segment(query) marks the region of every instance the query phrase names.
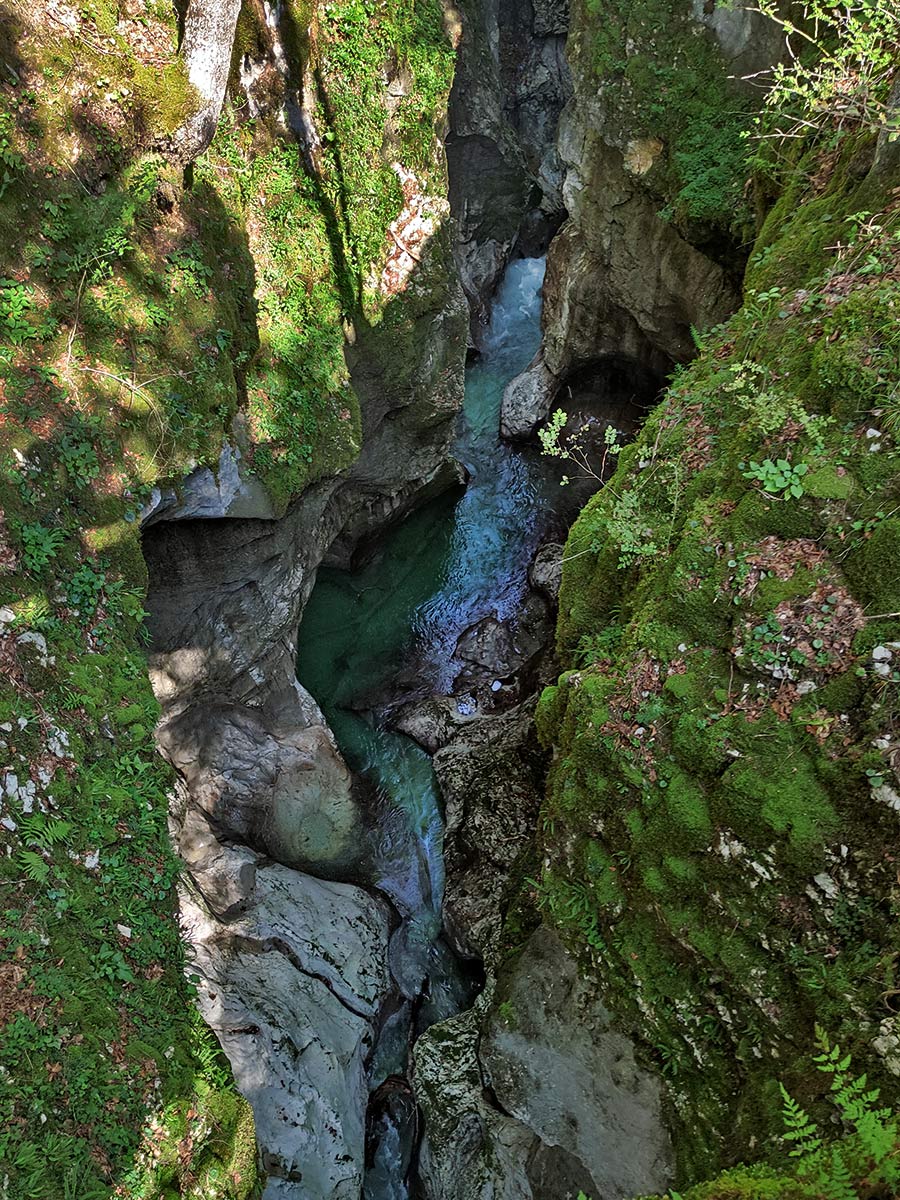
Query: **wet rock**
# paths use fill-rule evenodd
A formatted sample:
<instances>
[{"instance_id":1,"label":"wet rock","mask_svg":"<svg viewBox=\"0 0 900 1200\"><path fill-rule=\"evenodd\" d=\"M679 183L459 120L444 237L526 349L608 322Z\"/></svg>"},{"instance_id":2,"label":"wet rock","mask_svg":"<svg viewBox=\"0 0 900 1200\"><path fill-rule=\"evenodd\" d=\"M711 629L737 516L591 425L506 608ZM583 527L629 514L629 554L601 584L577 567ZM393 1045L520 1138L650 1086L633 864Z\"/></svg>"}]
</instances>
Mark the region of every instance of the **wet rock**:
<instances>
[{"instance_id":1,"label":"wet rock","mask_svg":"<svg viewBox=\"0 0 900 1200\"><path fill-rule=\"evenodd\" d=\"M501 436L509 440L527 440L548 416L560 384L546 367L542 359L538 358L527 370L513 379L504 390L501 408L500 430Z\"/></svg>"},{"instance_id":2,"label":"wet rock","mask_svg":"<svg viewBox=\"0 0 900 1200\"><path fill-rule=\"evenodd\" d=\"M533 591L525 596L514 621L499 621L493 617L485 617L461 635L454 654L454 662L461 664L453 685L454 696L472 695L478 712L485 713L501 711L517 703L533 689L535 672L553 638L553 622L547 602Z\"/></svg>"},{"instance_id":3,"label":"wet rock","mask_svg":"<svg viewBox=\"0 0 900 1200\"><path fill-rule=\"evenodd\" d=\"M246 848L228 848L211 843L191 866L191 883L182 897L181 911L193 968L200 977L197 1002L228 1056L239 1088L253 1106L261 1158L270 1177L266 1198L296 1195L297 1185L310 1200L357 1200L361 1189L365 1142L364 1117L367 1095L364 1061L373 1040L377 1011L390 986L385 967L389 920L386 905L355 886L318 880L264 860Z\"/></svg>"},{"instance_id":4,"label":"wet rock","mask_svg":"<svg viewBox=\"0 0 900 1200\"><path fill-rule=\"evenodd\" d=\"M534 589L539 591L553 603L558 602L563 563L564 546L559 543L547 543L540 547L529 569L529 583Z\"/></svg>"},{"instance_id":5,"label":"wet rock","mask_svg":"<svg viewBox=\"0 0 900 1200\"><path fill-rule=\"evenodd\" d=\"M552 931L542 927L532 935L510 969L499 979L491 1014L481 1039L480 1058L501 1107L537 1134L545 1145L557 1147L581 1164L594 1183L588 1194L617 1198L665 1191L673 1173L673 1152L662 1114L662 1082L635 1062L633 1043L611 1027L611 1018L597 998L596 985L581 977L578 967Z\"/></svg>"},{"instance_id":6,"label":"wet rock","mask_svg":"<svg viewBox=\"0 0 900 1200\"><path fill-rule=\"evenodd\" d=\"M457 657L465 661L487 668L493 674L509 675L521 666L524 660L522 653L516 647L510 630L507 625L498 621L492 617L487 617L465 631L458 641L455 653Z\"/></svg>"}]
</instances>

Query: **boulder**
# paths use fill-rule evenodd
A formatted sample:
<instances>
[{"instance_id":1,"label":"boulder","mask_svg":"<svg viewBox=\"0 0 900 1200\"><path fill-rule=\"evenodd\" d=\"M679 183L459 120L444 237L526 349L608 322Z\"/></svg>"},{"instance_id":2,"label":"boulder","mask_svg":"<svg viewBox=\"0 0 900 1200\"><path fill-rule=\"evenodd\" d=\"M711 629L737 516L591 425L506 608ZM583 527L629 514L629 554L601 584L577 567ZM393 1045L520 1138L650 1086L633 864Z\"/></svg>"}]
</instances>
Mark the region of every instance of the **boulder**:
<instances>
[{"instance_id":1,"label":"boulder","mask_svg":"<svg viewBox=\"0 0 900 1200\"><path fill-rule=\"evenodd\" d=\"M563 565L564 546L559 543L546 543L539 548L529 570L529 582L532 588L540 592L554 604L558 601Z\"/></svg>"},{"instance_id":2,"label":"boulder","mask_svg":"<svg viewBox=\"0 0 900 1200\"><path fill-rule=\"evenodd\" d=\"M501 407L500 430L501 436L508 440L527 440L534 434L537 428L549 415L559 384L558 380L549 370L540 356L523 372L512 380L504 390Z\"/></svg>"},{"instance_id":3,"label":"boulder","mask_svg":"<svg viewBox=\"0 0 900 1200\"><path fill-rule=\"evenodd\" d=\"M663 1118L663 1089L661 1079L636 1063L632 1041L612 1027L612 1019L598 998L596 983L583 975L554 932L543 926L533 933L511 967L500 978L480 1045L480 1059L500 1106L534 1132L546 1146L557 1147L581 1165L593 1183L585 1192L611 1200L665 1191L673 1175L673 1149ZM539 1195L545 1200L561 1194L549 1179Z\"/></svg>"},{"instance_id":4,"label":"boulder","mask_svg":"<svg viewBox=\"0 0 900 1200\"><path fill-rule=\"evenodd\" d=\"M359 1200L365 1156L366 1058L372 1045L378 1011L390 987L386 966L389 916L386 904L358 887L315 879L261 858L246 848L228 848L214 844L194 864L180 906L192 969L200 978L197 1004L230 1060L238 1087L253 1107L261 1160L269 1178L265 1200L302 1194L308 1200Z\"/></svg>"}]
</instances>

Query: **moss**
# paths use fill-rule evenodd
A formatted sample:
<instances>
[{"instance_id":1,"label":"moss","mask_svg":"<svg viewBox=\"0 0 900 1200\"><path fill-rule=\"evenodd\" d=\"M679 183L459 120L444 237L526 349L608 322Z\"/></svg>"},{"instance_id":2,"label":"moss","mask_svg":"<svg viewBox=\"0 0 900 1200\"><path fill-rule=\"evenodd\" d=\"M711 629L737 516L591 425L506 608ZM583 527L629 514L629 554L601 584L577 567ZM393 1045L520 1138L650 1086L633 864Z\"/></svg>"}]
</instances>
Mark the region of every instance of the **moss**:
<instances>
[{"instance_id":1,"label":"moss","mask_svg":"<svg viewBox=\"0 0 900 1200\"><path fill-rule=\"evenodd\" d=\"M595 662L609 690L584 704L547 697L543 734L555 753L537 850L546 865L537 895L543 912L598 974L605 998L666 1077L682 1183L748 1156L775 1153L780 1120L777 1078L811 1088L810 1065L796 1055L818 1021L851 1046L892 1103L899 1095L857 1014L882 1011L883 961L900 951L890 884L880 865L894 856L872 797L872 781L886 779L896 711L892 682L874 673L871 650L897 638L900 589L897 519L900 485L890 429L899 427L891 398L900 384L893 217L881 213L850 251L834 249L861 208L861 143L855 139L826 161L820 149L796 156L751 257L744 306L676 380L634 445L634 457L587 506L573 529L563 575L557 646L566 672ZM821 584L852 597L871 618L860 631L857 609L824 603L805 625L772 632L770 656L746 652L746 634L787 602L797 611ZM665 551L619 565L616 496L635 491L633 510L665 539ZM769 497L745 474L747 462L781 458L808 464L801 497ZM762 1169L725 1177L734 1194L791 1194L789 1177ZM597 888L584 847L615 865L616 888ZM715 430L702 459L686 426ZM855 916L845 900L864 895L873 909ZM835 880L837 899L821 891L824 874ZM776 660L792 674L778 679L771 669Z\"/></svg>"},{"instance_id":2,"label":"moss","mask_svg":"<svg viewBox=\"0 0 900 1200\"><path fill-rule=\"evenodd\" d=\"M844 563L844 569L854 588L855 592L871 614L900 611L900 519L890 518L879 523L860 547L849 554Z\"/></svg>"}]
</instances>

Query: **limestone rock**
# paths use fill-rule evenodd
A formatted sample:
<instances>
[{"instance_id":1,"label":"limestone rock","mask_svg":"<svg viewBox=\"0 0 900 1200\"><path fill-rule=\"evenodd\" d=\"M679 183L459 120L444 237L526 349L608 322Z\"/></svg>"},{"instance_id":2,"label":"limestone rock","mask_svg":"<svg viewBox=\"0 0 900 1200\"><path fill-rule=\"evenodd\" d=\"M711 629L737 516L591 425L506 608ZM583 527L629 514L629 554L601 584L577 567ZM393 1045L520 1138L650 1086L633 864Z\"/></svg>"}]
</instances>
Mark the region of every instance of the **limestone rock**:
<instances>
[{"instance_id":1,"label":"limestone rock","mask_svg":"<svg viewBox=\"0 0 900 1200\"><path fill-rule=\"evenodd\" d=\"M263 1165L270 1177L266 1198L294 1196L298 1187L308 1200L358 1200L364 1163L366 1084L364 1062L373 1040L376 1014L390 984L385 970L389 921L386 905L356 886L317 880L260 858L247 849L218 847L194 866L193 885L182 896L181 914L193 970L200 976L197 1003L230 1059L238 1087L252 1104ZM224 896L231 902L219 908Z\"/></svg>"},{"instance_id":2,"label":"limestone rock","mask_svg":"<svg viewBox=\"0 0 900 1200\"><path fill-rule=\"evenodd\" d=\"M509 440L526 440L549 415L559 384L558 380L548 369L542 359L538 359L506 386L502 397L500 428L501 436Z\"/></svg>"},{"instance_id":3,"label":"limestone rock","mask_svg":"<svg viewBox=\"0 0 900 1200\"><path fill-rule=\"evenodd\" d=\"M555 604L558 599L562 575L564 547L561 543L546 543L538 549L529 571L529 582L531 587L539 591Z\"/></svg>"},{"instance_id":4,"label":"limestone rock","mask_svg":"<svg viewBox=\"0 0 900 1200\"><path fill-rule=\"evenodd\" d=\"M501 1106L537 1134L544 1143L561 1149L581 1163L594 1182L589 1194L615 1199L665 1190L673 1173L672 1146L662 1118L662 1082L635 1062L633 1043L611 1027L611 1018L597 998L595 986L581 977L578 967L552 931L541 927L530 938L508 973L499 980L490 1017L481 1039L480 1058Z\"/></svg>"},{"instance_id":5,"label":"limestone rock","mask_svg":"<svg viewBox=\"0 0 900 1200\"><path fill-rule=\"evenodd\" d=\"M161 520L216 519L227 517L242 518L271 519L275 514L269 497L258 478L240 471L241 452L227 443L221 449L218 468L215 473L208 467L198 467L182 481L179 490L153 488L150 499L141 512L141 521L145 528Z\"/></svg>"},{"instance_id":6,"label":"limestone rock","mask_svg":"<svg viewBox=\"0 0 900 1200\"><path fill-rule=\"evenodd\" d=\"M492 998L487 994L469 1011L433 1027L416 1042L414 1084L427 1126L420 1157L420 1182L426 1200L569 1200L578 1193L615 1200L641 1193L664 1191L672 1175L672 1150L662 1119L660 1082L635 1064L631 1042L611 1029L609 1017L554 934L539 928Z\"/></svg>"},{"instance_id":7,"label":"limestone rock","mask_svg":"<svg viewBox=\"0 0 900 1200\"><path fill-rule=\"evenodd\" d=\"M426 1200L533 1200L527 1172L527 1161L538 1141L532 1132L487 1102L477 1052L479 1032L477 1014L472 1010L432 1027L417 1041L414 1051L414 1086L426 1126L419 1159L420 1186Z\"/></svg>"},{"instance_id":8,"label":"limestone rock","mask_svg":"<svg viewBox=\"0 0 900 1200\"><path fill-rule=\"evenodd\" d=\"M475 720L434 756L434 767L445 805L445 856L447 879L444 905L445 923L458 949L467 956L481 955L490 964L496 954L501 918L501 902L511 868L530 837L542 798L545 760L533 726L534 700L504 714Z\"/></svg>"}]
</instances>

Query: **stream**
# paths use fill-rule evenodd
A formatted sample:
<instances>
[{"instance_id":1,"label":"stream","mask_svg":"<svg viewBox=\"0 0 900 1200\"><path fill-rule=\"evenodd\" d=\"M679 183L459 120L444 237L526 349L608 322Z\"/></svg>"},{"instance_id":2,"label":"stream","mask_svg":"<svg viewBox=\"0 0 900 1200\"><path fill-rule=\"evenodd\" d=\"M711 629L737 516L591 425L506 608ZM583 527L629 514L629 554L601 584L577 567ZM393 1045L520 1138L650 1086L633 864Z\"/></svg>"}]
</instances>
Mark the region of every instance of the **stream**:
<instances>
[{"instance_id":1,"label":"stream","mask_svg":"<svg viewBox=\"0 0 900 1200\"><path fill-rule=\"evenodd\" d=\"M458 665L451 663L459 636L483 617L514 618L526 593L528 567L540 542L562 533L585 495L567 495L566 513L561 509L561 464L531 449L514 448L498 439L500 405L505 385L528 365L539 348L543 259L519 259L509 266L496 300L480 358L467 370L465 396L453 450L469 474L465 491L441 495L385 535L363 568L353 572L321 568L299 630L297 676L320 704L350 767L370 783L374 798L367 859L374 864L369 882L389 897L401 919L389 946L390 969L401 998L385 1022L368 1070L372 1092L406 1078L410 1044L427 1026L469 1007L478 989L477 973L460 963L442 935L443 825L439 794L429 755L410 739L378 724L365 702L403 673L415 679L418 694L451 694ZM406 1200L409 1162L389 1106L377 1122L364 1188L364 1200Z\"/></svg>"}]
</instances>

